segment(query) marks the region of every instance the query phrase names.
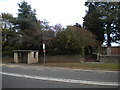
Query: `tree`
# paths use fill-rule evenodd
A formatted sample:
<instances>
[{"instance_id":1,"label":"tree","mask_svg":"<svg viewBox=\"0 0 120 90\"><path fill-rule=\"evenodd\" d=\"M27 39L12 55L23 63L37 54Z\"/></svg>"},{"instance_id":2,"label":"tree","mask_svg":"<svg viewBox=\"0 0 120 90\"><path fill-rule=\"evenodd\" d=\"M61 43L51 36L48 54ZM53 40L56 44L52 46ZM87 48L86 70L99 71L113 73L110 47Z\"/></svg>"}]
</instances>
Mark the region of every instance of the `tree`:
<instances>
[{"instance_id":1,"label":"tree","mask_svg":"<svg viewBox=\"0 0 120 90\"><path fill-rule=\"evenodd\" d=\"M29 6L27 2L24 1L19 4L18 3L19 8L18 11L19 11L18 13L18 17L16 18L19 31L18 29L19 34L20 32L21 40L21 44L22 46L18 49L39 49L42 43L42 35L41 26L41 22L37 20L36 15L35 17L36 13L35 15L35 9L32 11L30 4Z\"/></svg>"},{"instance_id":2,"label":"tree","mask_svg":"<svg viewBox=\"0 0 120 90\"><path fill-rule=\"evenodd\" d=\"M55 53L54 50L54 44L55 40L54 42L55 38L55 30L53 26L50 26L48 21L47 20L43 20L42 22L41 20L41 25L42 29L41 27L42 31L42 43L45 43L46 44L46 48L47 54L52 55Z\"/></svg>"},{"instance_id":3,"label":"tree","mask_svg":"<svg viewBox=\"0 0 120 90\"><path fill-rule=\"evenodd\" d=\"M57 43L59 43L59 45L57 46L59 50L60 50L65 53L71 54L75 53L73 54L77 53L81 55L82 56L82 60L84 60L85 51L85 47L88 47L89 49L89 45L90 46L94 48L95 47L97 42L96 43L95 37L90 31L83 28L78 27L74 26L68 26L67 29L62 31L58 34L57 33L56 39L57 37Z\"/></svg>"},{"instance_id":4,"label":"tree","mask_svg":"<svg viewBox=\"0 0 120 90\"><path fill-rule=\"evenodd\" d=\"M84 60L85 52L85 48L90 49L91 46L94 50L97 44L97 40L96 42L95 37L89 30L82 28L76 28L77 32L76 33L77 38L76 39L76 45L78 46L76 46L79 50L80 48L80 52L82 59L83 62Z\"/></svg>"},{"instance_id":5,"label":"tree","mask_svg":"<svg viewBox=\"0 0 120 90\"><path fill-rule=\"evenodd\" d=\"M119 39L120 41L120 2L118 2L117 9L115 9L119 11L115 13L118 15L116 15L117 17L116 21L114 21L114 27L115 25L114 29L115 28L113 35L115 32L115 35L113 37L113 42L119 43L120 45Z\"/></svg>"},{"instance_id":6,"label":"tree","mask_svg":"<svg viewBox=\"0 0 120 90\"><path fill-rule=\"evenodd\" d=\"M42 30L46 30L46 31L51 29L51 26L50 26L48 21L45 19L44 18L41 22L41 24Z\"/></svg>"},{"instance_id":7,"label":"tree","mask_svg":"<svg viewBox=\"0 0 120 90\"><path fill-rule=\"evenodd\" d=\"M120 35L119 31L120 33L120 31L117 30L120 30L115 27L120 26L116 24L120 21L118 21L119 17L118 13L120 10L120 6L119 5L120 1L119 3L115 2L106 2L104 3L98 3L100 4L98 8L97 6L97 10L103 15L100 17L104 22L103 21L104 25L104 29L107 33L107 46L111 46L111 42L114 41L115 43L117 39L116 39L110 36L113 35L117 36L118 33Z\"/></svg>"},{"instance_id":8,"label":"tree","mask_svg":"<svg viewBox=\"0 0 120 90\"><path fill-rule=\"evenodd\" d=\"M114 41L115 43L118 39L119 34L120 35L119 31L120 32L118 28L119 28L118 21L119 23L119 16L118 11L119 13L120 8L119 4L120 2L86 2L85 4L88 8L88 10L86 16L84 18L84 27L92 31L92 32L96 34L97 38L97 40L101 41L102 42L104 41L104 37L103 39L105 33L107 33L107 46L111 46L111 42Z\"/></svg>"},{"instance_id":9,"label":"tree","mask_svg":"<svg viewBox=\"0 0 120 90\"><path fill-rule=\"evenodd\" d=\"M100 42L101 42L101 45L103 43L104 39L104 34L103 25L103 21L99 18L101 15L97 10L96 8L98 4L97 2L92 3L94 2L86 2L85 5L86 6L88 7L88 11L85 12L87 13L84 18L83 27L89 30L94 34L97 36L96 39L97 40Z\"/></svg>"},{"instance_id":10,"label":"tree","mask_svg":"<svg viewBox=\"0 0 120 90\"><path fill-rule=\"evenodd\" d=\"M53 30L54 29L56 33L61 31L62 29L63 31L63 28L61 24L57 24L53 26Z\"/></svg>"},{"instance_id":11,"label":"tree","mask_svg":"<svg viewBox=\"0 0 120 90\"><path fill-rule=\"evenodd\" d=\"M28 5L28 3L24 1L22 2L20 3L22 4L18 4L19 7L18 11L19 11L17 20L18 20L19 29L22 30L26 31L27 30L33 29L35 24L36 24L37 20L36 15L35 17L36 13L35 15L35 8L32 12L31 7L32 6Z\"/></svg>"},{"instance_id":12,"label":"tree","mask_svg":"<svg viewBox=\"0 0 120 90\"><path fill-rule=\"evenodd\" d=\"M6 13L2 13L1 15L2 29L2 45L3 55L8 55L12 53L12 50L16 48L16 45L14 44L16 44L18 40L17 36L17 32L15 32L14 26L12 22L13 18L14 19L12 15L13 14Z\"/></svg>"}]
</instances>

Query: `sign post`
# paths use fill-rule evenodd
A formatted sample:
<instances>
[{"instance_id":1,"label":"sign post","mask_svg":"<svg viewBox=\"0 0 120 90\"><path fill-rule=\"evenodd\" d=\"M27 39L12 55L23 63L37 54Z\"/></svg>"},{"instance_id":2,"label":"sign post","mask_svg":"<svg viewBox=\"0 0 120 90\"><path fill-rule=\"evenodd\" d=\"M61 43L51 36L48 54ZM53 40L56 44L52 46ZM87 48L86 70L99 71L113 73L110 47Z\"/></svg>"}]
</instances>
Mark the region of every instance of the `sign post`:
<instances>
[{"instance_id":1,"label":"sign post","mask_svg":"<svg viewBox=\"0 0 120 90\"><path fill-rule=\"evenodd\" d=\"M43 43L43 47L44 59L44 65L45 63L45 43Z\"/></svg>"}]
</instances>

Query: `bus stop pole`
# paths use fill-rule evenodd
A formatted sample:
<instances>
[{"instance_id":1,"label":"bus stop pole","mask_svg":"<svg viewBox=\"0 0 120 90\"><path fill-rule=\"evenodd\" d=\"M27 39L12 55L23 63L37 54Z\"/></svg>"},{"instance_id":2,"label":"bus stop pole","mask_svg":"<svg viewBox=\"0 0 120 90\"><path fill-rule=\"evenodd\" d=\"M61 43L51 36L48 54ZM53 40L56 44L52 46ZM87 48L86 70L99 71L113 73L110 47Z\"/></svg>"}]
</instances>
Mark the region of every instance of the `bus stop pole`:
<instances>
[{"instance_id":1,"label":"bus stop pole","mask_svg":"<svg viewBox=\"0 0 120 90\"><path fill-rule=\"evenodd\" d=\"M45 50L43 50L44 52L44 65L45 63Z\"/></svg>"},{"instance_id":2,"label":"bus stop pole","mask_svg":"<svg viewBox=\"0 0 120 90\"><path fill-rule=\"evenodd\" d=\"M45 43L43 43L43 47L44 59L44 65L46 63L45 58Z\"/></svg>"}]
</instances>

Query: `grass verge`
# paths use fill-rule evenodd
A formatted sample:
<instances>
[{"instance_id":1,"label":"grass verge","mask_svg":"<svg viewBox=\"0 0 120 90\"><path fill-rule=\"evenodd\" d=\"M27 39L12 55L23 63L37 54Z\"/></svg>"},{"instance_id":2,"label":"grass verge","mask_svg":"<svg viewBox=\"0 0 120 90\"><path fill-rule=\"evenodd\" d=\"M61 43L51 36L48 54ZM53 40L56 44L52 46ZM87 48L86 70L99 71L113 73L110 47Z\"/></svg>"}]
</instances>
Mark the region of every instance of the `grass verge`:
<instances>
[{"instance_id":1,"label":"grass verge","mask_svg":"<svg viewBox=\"0 0 120 90\"><path fill-rule=\"evenodd\" d=\"M67 68L80 69L89 69L92 70L90 69L95 70L109 70L120 71L120 67L119 69L120 63L119 64L115 63L47 63L45 64L44 65L44 66L55 67L60 67ZM42 65L44 64L39 64Z\"/></svg>"},{"instance_id":2,"label":"grass verge","mask_svg":"<svg viewBox=\"0 0 120 90\"><path fill-rule=\"evenodd\" d=\"M54 62L56 63L52 62L54 63L50 62L52 63L40 64L41 63L35 64L31 64L34 65L41 66L56 67L68 68L79 69L87 69L92 70L90 69L95 70L107 70L120 71L120 63L106 63L94 62L90 63L92 62L88 63L90 62L78 63L60 63ZM10 59L6 58L8 59L4 59L3 58L2 63L12 63L13 62L13 58L8 58Z\"/></svg>"}]
</instances>

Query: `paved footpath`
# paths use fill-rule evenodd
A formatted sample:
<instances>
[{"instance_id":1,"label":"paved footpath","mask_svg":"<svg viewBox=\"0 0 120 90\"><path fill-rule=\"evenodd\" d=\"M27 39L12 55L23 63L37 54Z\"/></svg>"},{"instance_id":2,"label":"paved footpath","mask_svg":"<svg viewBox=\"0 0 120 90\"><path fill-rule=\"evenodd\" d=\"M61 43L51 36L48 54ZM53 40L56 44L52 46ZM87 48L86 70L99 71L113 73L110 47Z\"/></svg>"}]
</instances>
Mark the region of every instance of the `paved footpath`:
<instances>
[{"instance_id":1,"label":"paved footpath","mask_svg":"<svg viewBox=\"0 0 120 90\"><path fill-rule=\"evenodd\" d=\"M111 71L95 70L88 70L72 69L63 68L49 67L41 66L37 66L22 64L1 64L2 71L0 73L1 74L3 75L3 86L6 87L6 83L8 84L7 80L5 79L10 80L12 81L14 77L14 81L15 80L22 78L25 78L22 80L26 80L23 82L27 82L28 78L29 80L33 80L34 84L36 85L38 84L35 84L36 81L34 80L39 80L39 84L40 82L42 84L44 80L44 83L48 83L48 86L52 87L56 87L52 85L54 84L50 84L50 82L60 83L58 85L59 88L59 85L63 85L63 87L65 87L64 85L69 83L73 85L68 85L68 87L73 87L77 85L82 88L81 83L84 87L84 85L89 85L90 88L92 84L92 87L118 87L118 72L116 71ZM23 85L24 87L28 85ZM20 83L21 83L21 81L19 82ZM10 85L10 82L9 84ZM64 83L66 84L63 84Z\"/></svg>"}]
</instances>

